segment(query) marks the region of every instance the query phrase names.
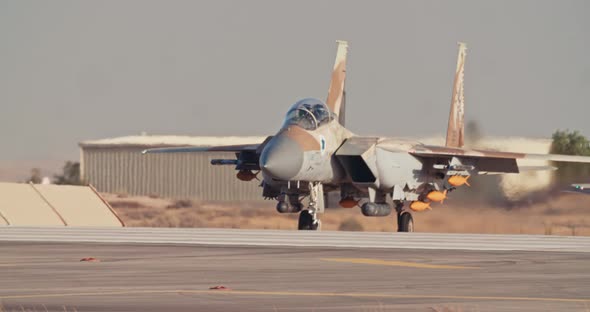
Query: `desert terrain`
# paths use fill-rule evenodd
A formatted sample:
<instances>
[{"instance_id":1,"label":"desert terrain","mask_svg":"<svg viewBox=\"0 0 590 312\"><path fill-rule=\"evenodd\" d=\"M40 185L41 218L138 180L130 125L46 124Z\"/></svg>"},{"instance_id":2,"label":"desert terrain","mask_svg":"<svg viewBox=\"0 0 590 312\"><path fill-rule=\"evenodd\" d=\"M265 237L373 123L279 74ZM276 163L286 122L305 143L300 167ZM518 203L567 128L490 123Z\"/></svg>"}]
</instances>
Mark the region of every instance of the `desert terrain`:
<instances>
[{"instance_id":1,"label":"desert terrain","mask_svg":"<svg viewBox=\"0 0 590 312\"><path fill-rule=\"evenodd\" d=\"M443 204L432 204L432 210L414 214L415 230L421 232L460 233L523 234L568 235L590 235L590 220L588 212L590 208L590 196L579 194L558 193L542 201L495 205L487 203L467 203L471 201L449 199ZM221 202L190 200L176 200L147 197L135 197L122 194L103 194L104 198L109 202L127 226L168 227L199 227L261 229L296 229L298 214L280 214L275 211L275 201L243 202ZM364 217L356 206L350 209L338 208L327 208L325 213L321 216L323 230L363 231L394 231L396 227L394 215L386 217Z\"/></svg>"}]
</instances>

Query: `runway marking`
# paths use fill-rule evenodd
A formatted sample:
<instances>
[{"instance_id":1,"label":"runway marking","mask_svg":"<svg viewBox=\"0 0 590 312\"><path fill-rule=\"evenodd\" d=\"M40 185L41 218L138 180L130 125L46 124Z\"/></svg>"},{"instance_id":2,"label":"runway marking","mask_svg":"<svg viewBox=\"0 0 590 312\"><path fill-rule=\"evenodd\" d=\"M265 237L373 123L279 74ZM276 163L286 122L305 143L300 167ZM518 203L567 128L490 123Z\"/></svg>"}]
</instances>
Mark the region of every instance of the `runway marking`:
<instances>
[{"instance_id":1,"label":"runway marking","mask_svg":"<svg viewBox=\"0 0 590 312\"><path fill-rule=\"evenodd\" d=\"M427 264L411 262L397 261L392 261L375 259L359 258L322 258L319 260L345 263L366 264L392 266L410 267L417 268L440 269L478 269L478 267L461 266L445 265Z\"/></svg>"},{"instance_id":2,"label":"runway marking","mask_svg":"<svg viewBox=\"0 0 590 312\"><path fill-rule=\"evenodd\" d=\"M209 290L131 290L129 291L82 292L80 293L64 293L42 294L14 295L0 296L0 300L62 297L85 296L131 295L152 294L196 294L219 295L240 295L263 296L291 296L314 297L340 297L363 298L379 298L402 299L444 299L467 300L486 300L509 301L528 301L551 302L572 302L588 304L590 299L570 298L554 298L532 297L514 297L492 296L469 296L447 295L409 295L395 294L373 293L337 293L315 292L270 291L249 291L231 290L225 291Z\"/></svg>"}]
</instances>

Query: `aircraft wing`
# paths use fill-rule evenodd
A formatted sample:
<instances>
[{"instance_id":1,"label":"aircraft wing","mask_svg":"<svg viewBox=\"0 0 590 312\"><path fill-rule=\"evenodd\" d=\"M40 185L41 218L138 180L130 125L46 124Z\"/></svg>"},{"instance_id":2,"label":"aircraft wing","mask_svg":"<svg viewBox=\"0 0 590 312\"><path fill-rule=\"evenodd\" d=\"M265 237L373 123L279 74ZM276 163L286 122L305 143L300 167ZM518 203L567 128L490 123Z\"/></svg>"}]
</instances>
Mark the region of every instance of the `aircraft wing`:
<instances>
[{"instance_id":1,"label":"aircraft wing","mask_svg":"<svg viewBox=\"0 0 590 312\"><path fill-rule=\"evenodd\" d=\"M516 159L526 159L562 162L590 163L590 157L586 156L563 155L555 154L534 154L494 151L437 146L422 145L414 147L409 153L419 158L430 159L456 159L459 164L468 165L472 165L476 170L486 172L509 173L517 173L523 170L517 165ZM550 167L539 167L540 170L550 169Z\"/></svg>"},{"instance_id":2,"label":"aircraft wing","mask_svg":"<svg viewBox=\"0 0 590 312\"><path fill-rule=\"evenodd\" d=\"M169 153L181 153L204 152L216 152L255 153L260 154L261 150L268 142L273 136L269 136L262 143L257 143L234 145L204 146L180 146L170 147L154 148L143 150L142 154Z\"/></svg>"},{"instance_id":3,"label":"aircraft wing","mask_svg":"<svg viewBox=\"0 0 590 312\"><path fill-rule=\"evenodd\" d=\"M215 152L234 152L236 159L215 159L211 161L211 165L234 165L236 170L260 170L259 163L259 158L263 148L273 136L269 136L260 144L225 145L219 146L190 146L168 147L147 149L141 152L144 154L173 153Z\"/></svg>"},{"instance_id":4,"label":"aircraft wing","mask_svg":"<svg viewBox=\"0 0 590 312\"><path fill-rule=\"evenodd\" d=\"M208 146L204 147L198 146L189 146L173 147L155 148L143 150L141 154L166 153L180 153L203 152L238 152L249 151L256 152L262 144L250 144L238 145L216 146Z\"/></svg>"}]
</instances>

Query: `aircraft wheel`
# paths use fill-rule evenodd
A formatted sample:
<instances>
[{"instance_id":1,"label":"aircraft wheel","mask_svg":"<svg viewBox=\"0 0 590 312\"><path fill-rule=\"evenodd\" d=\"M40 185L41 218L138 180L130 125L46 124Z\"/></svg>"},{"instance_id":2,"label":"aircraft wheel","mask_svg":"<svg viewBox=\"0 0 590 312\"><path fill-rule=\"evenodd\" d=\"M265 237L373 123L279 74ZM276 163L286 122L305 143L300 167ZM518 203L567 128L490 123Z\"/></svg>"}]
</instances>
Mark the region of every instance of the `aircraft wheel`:
<instances>
[{"instance_id":1,"label":"aircraft wheel","mask_svg":"<svg viewBox=\"0 0 590 312\"><path fill-rule=\"evenodd\" d=\"M402 212L398 217L398 232L412 232L414 231L413 218L410 212Z\"/></svg>"},{"instance_id":2,"label":"aircraft wheel","mask_svg":"<svg viewBox=\"0 0 590 312\"><path fill-rule=\"evenodd\" d=\"M321 224L319 220L315 219L313 215L308 211L310 210L302 210L300 213L299 217L298 226L298 230L318 230L321 228Z\"/></svg>"}]
</instances>

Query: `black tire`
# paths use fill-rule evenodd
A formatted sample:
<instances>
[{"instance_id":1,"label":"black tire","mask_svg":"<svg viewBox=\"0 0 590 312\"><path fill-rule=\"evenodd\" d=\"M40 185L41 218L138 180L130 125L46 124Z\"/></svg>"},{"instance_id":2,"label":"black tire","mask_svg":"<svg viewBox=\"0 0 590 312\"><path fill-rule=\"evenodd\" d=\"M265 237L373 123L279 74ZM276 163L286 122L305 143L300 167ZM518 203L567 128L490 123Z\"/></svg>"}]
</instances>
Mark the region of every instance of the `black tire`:
<instances>
[{"instance_id":1,"label":"black tire","mask_svg":"<svg viewBox=\"0 0 590 312\"><path fill-rule=\"evenodd\" d=\"M410 212L402 212L398 217L398 232L414 232L413 218Z\"/></svg>"},{"instance_id":2,"label":"black tire","mask_svg":"<svg viewBox=\"0 0 590 312\"><path fill-rule=\"evenodd\" d=\"M319 226L319 220L314 220L314 219L311 213L310 214L308 210L302 210L300 213L299 217L298 226L298 230L318 230Z\"/></svg>"}]
</instances>

